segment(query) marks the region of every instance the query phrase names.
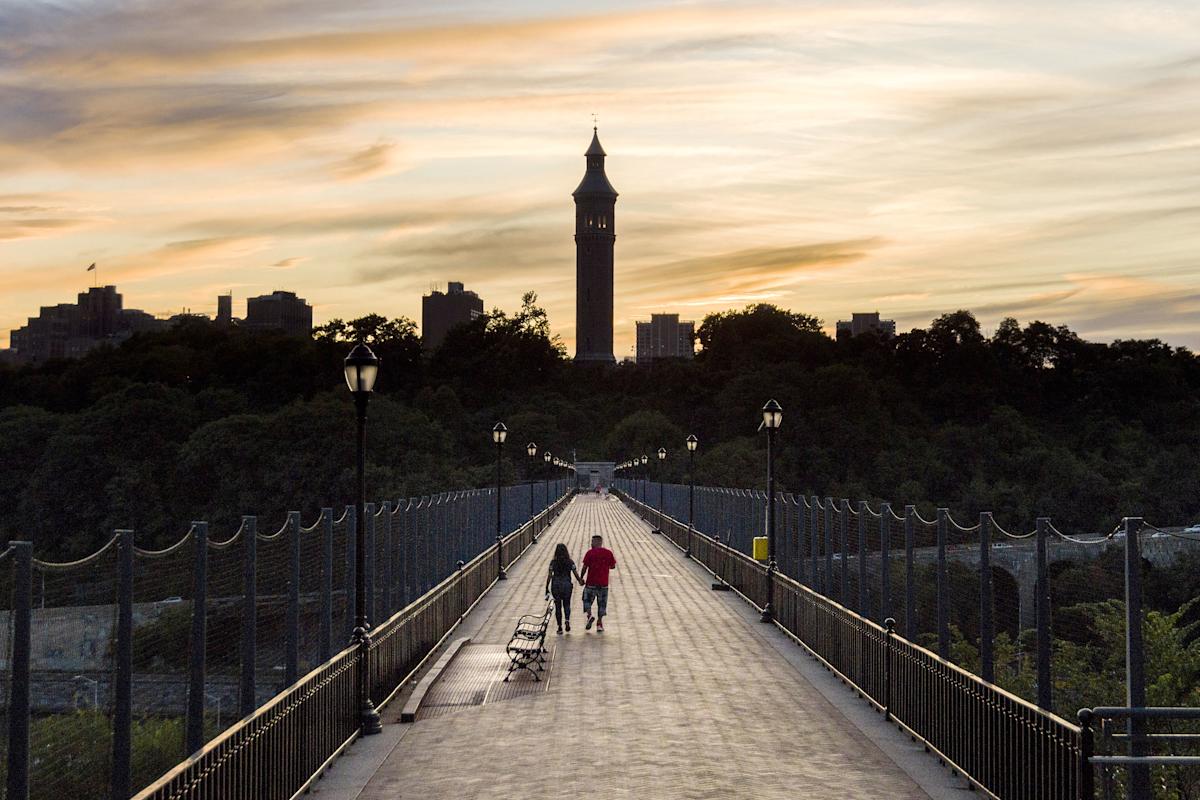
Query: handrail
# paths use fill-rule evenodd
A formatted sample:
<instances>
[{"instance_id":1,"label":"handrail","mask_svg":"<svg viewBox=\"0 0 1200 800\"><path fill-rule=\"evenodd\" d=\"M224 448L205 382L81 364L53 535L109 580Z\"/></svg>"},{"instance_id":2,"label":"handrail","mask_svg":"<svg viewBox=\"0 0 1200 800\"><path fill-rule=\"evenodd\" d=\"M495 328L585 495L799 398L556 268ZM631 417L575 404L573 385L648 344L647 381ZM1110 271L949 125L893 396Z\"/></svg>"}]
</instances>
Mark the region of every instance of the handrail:
<instances>
[{"instance_id":1,"label":"handrail","mask_svg":"<svg viewBox=\"0 0 1200 800\"><path fill-rule=\"evenodd\" d=\"M305 791L332 760L358 737L357 683L362 649L352 644L312 670L203 746L134 796L133 800L182 800L194 797L219 797L234 800L288 799ZM560 511L573 495L568 491L546 508L447 576L374 629L371 649L366 654L372 692L387 692L379 706L391 700L456 628L468 612L496 582L494 576L477 586L479 595L471 597L465 590L481 571L494 564L496 549L529 538ZM436 638L418 641L415 660L403 660L387 641L411 622ZM388 686L376 686L375 675L386 669L383 662L400 665L400 673L393 672ZM270 757L301 759L300 768L272 771ZM322 726L304 727L314 714L321 714ZM527 550L530 542L514 555L514 560ZM272 774L266 789L264 774Z\"/></svg>"},{"instance_id":2,"label":"handrail","mask_svg":"<svg viewBox=\"0 0 1200 800\"><path fill-rule=\"evenodd\" d=\"M775 611L771 621L873 705L981 789L994 797L1074 797L1084 781L1081 757L1085 747L1083 729L979 677L789 577L766 567L694 527L690 532L692 558L736 590L750 605L762 610L767 580L773 581ZM617 489L618 496L644 518L653 519L674 544L682 549L679 539L687 535L688 526ZM982 732L975 740L961 734L969 720ZM1006 735L1022 743L1005 748L996 743ZM1040 770L1028 770L1030 757L1041 765Z\"/></svg>"}]
</instances>

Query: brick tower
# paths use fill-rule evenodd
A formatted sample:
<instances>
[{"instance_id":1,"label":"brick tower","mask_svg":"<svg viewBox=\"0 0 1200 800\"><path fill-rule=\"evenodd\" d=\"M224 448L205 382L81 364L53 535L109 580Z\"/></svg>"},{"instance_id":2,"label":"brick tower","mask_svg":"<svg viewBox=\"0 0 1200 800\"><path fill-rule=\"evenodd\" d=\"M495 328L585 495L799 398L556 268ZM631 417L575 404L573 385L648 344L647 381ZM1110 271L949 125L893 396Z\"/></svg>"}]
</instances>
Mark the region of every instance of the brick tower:
<instances>
[{"instance_id":1,"label":"brick tower","mask_svg":"<svg viewBox=\"0 0 1200 800\"><path fill-rule=\"evenodd\" d=\"M576 207L575 239L577 248L576 269L577 294L576 311L576 362L614 363L613 340L615 205L618 194L607 178L604 167L605 153L598 139L598 133L594 127L594 136L586 154L586 170L583 179L573 194Z\"/></svg>"}]
</instances>

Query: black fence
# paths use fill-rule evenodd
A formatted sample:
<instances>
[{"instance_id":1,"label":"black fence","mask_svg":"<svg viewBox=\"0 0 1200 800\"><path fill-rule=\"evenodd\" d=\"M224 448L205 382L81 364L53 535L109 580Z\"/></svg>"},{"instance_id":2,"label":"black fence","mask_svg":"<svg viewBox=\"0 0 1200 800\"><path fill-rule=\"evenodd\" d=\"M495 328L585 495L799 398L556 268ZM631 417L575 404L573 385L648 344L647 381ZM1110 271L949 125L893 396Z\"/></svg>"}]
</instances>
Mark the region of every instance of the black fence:
<instances>
[{"instance_id":1,"label":"black fence","mask_svg":"<svg viewBox=\"0 0 1200 800\"><path fill-rule=\"evenodd\" d=\"M97 553L69 564L39 561L28 543L13 542L0 555L0 697L8 714L0 736L3 800L124 800L153 781L146 797L290 797L353 733L355 671L353 650L344 649L353 629L356 549L355 510L351 505L339 515L324 508L310 526L292 511L274 533L259 532L257 517L245 517L239 530L222 538L200 521L177 543L157 552L136 547L134 531L118 531ZM374 636L369 665L376 702L385 700L497 576L497 490L480 488L366 506L364 597ZM558 511L570 487L561 479L503 488L500 559L513 561Z\"/></svg>"},{"instance_id":2,"label":"black fence","mask_svg":"<svg viewBox=\"0 0 1200 800\"><path fill-rule=\"evenodd\" d=\"M880 624L779 571L772 572L732 545L727 537L709 536L629 495L633 487L627 484L619 494L634 511L760 610L765 606L771 591L775 622L832 672L979 788L1002 800L1034 800L1081 797L1082 752L1080 728L990 683L896 633L894 624ZM841 569L828 569L829 585L840 583Z\"/></svg>"}]
</instances>

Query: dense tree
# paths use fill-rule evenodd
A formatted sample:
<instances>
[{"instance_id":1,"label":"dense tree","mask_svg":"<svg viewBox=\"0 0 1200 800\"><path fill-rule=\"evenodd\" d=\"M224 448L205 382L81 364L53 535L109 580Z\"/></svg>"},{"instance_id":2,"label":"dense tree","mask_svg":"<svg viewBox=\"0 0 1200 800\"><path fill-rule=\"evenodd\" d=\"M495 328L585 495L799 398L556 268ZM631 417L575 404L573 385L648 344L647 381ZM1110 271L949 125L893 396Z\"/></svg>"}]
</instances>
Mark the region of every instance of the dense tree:
<instances>
[{"instance_id":1,"label":"dense tree","mask_svg":"<svg viewBox=\"0 0 1200 800\"><path fill-rule=\"evenodd\" d=\"M422 354L412 321L375 315L322 325L311 340L231 329L197 321L97 351L80 360L0 371L0 475L7 501L0 511L0 535L35 539L45 557L83 556L115 527L136 527L140 542L172 541L197 517L226 529L248 512L277 520L291 508L306 513L348 501L351 486L353 411L341 377L341 361L354 341L368 341L384 361L370 413L369 478L379 497L426 492L449 486L485 485L492 480L491 426L502 418L511 430L505 479L542 478L545 465L527 463L523 446L530 440L564 458L617 460L667 448L662 474L671 481L685 478L684 435L697 434L696 475L701 482L762 486L764 451L757 409L771 396L785 407L777 462L779 483L789 491L916 504L926 513L945 505L961 520L990 509L1007 528L1028 531L1037 515L1050 515L1062 530L1109 530L1121 514L1139 514L1160 525L1193 522L1200 513L1200 483L1194 479L1200 444L1200 358L1157 341L1085 342L1065 327L1007 319L987 338L970 312L956 311L891 340L869 336L833 341L813 317L764 304L707 316L697 332L703 348L694 361L670 360L605 368L570 363L532 292L514 314L498 310L451 331L436 351Z\"/></svg>"}]
</instances>

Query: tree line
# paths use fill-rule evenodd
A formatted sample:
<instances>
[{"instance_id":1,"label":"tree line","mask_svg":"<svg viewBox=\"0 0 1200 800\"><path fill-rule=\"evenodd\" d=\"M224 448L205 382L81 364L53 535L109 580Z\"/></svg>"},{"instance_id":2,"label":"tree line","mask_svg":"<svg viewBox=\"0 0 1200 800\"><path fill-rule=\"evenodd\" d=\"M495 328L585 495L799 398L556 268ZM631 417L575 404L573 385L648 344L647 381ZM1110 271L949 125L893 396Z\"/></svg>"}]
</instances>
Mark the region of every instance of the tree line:
<instances>
[{"instance_id":1,"label":"tree line","mask_svg":"<svg viewBox=\"0 0 1200 800\"><path fill-rule=\"evenodd\" d=\"M232 531L243 513L259 513L264 529L294 508L313 516L318 508L352 501L354 410L342 379L341 360L354 342L367 341L383 361L370 409L368 478L373 496L392 498L492 483L494 466L490 427L502 419L511 431L504 466L506 482L545 476L542 451L577 460L621 460L665 447L670 455L654 474L667 480L685 480L687 434L700 438L694 473L699 484L762 486L765 451L758 410L772 396L784 406L776 473L788 491L951 508L960 519L991 509L1002 526L1024 530L1041 514L1071 532L1109 530L1122 515L1141 515L1158 525L1191 523L1200 513L1200 360L1190 351L1155 340L1087 342L1064 326L1005 319L990 337L968 310L945 314L923 328L885 340L871 334L835 341L813 317L764 304L708 315L699 327L697 358L605 367L572 363L532 293L514 313L499 310L454 329L434 351L424 352L413 321L375 315L323 325L308 339L222 328L196 320L90 353L82 359L0 370L0 536L32 539L41 558L68 558L88 554L117 527L132 527L145 547L175 541L195 518ZM524 453L528 440L539 444L539 460L531 464Z\"/></svg>"}]
</instances>

